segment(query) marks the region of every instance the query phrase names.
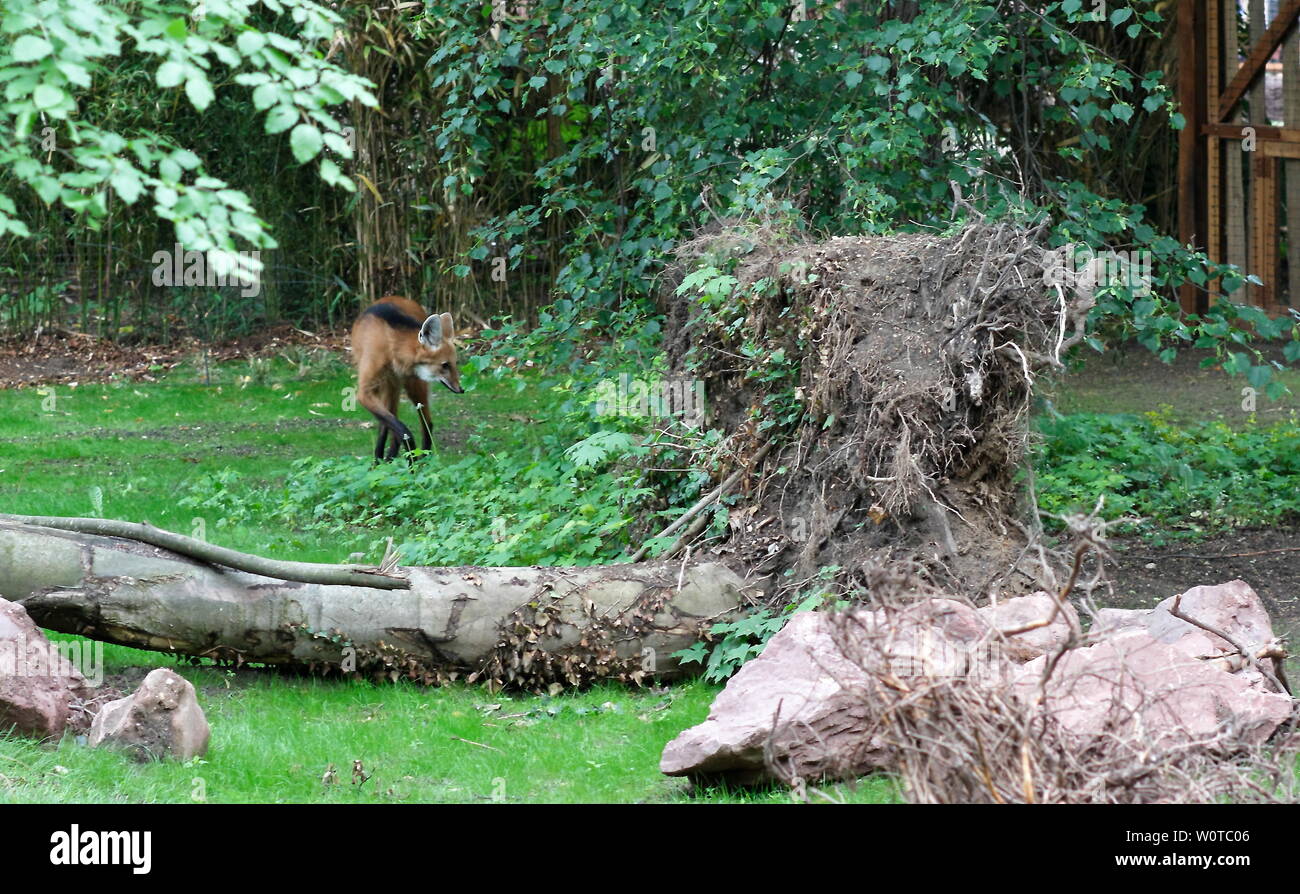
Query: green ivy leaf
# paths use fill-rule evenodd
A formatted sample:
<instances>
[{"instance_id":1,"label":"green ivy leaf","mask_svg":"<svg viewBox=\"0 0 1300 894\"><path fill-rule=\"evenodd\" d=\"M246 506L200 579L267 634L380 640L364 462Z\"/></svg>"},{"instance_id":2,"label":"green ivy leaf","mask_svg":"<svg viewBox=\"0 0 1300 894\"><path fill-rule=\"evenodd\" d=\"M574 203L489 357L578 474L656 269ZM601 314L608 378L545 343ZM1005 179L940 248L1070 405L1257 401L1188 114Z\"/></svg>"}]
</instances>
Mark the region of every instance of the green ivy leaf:
<instances>
[{"instance_id":1,"label":"green ivy leaf","mask_svg":"<svg viewBox=\"0 0 1300 894\"><path fill-rule=\"evenodd\" d=\"M184 66L174 61L166 61L159 66L155 74L155 80L158 86L164 88L172 88L178 86L184 78L185 70Z\"/></svg>"},{"instance_id":2,"label":"green ivy leaf","mask_svg":"<svg viewBox=\"0 0 1300 894\"><path fill-rule=\"evenodd\" d=\"M66 93L59 87L46 83L38 84L33 92L32 97L33 104L37 109L44 110L51 109L62 104L66 97Z\"/></svg>"},{"instance_id":3,"label":"green ivy leaf","mask_svg":"<svg viewBox=\"0 0 1300 894\"><path fill-rule=\"evenodd\" d=\"M144 185L138 171L128 166L121 166L115 169L110 181L113 188L120 198L128 205L133 204L142 193Z\"/></svg>"},{"instance_id":4,"label":"green ivy leaf","mask_svg":"<svg viewBox=\"0 0 1300 894\"><path fill-rule=\"evenodd\" d=\"M265 132L269 134L277 134L289 129L299 118L297 110L293 107L288 105L279 105L266 115Z\"/></svg>"}]
</instances>

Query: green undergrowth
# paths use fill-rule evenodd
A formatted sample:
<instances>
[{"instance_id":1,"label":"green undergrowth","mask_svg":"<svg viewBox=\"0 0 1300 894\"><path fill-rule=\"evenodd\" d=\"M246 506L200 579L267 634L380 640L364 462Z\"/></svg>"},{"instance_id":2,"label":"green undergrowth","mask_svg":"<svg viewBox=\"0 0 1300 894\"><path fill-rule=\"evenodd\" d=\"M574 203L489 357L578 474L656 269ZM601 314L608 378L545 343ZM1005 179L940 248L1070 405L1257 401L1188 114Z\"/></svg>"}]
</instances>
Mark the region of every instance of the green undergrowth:
<instances>
[{"instance_id":1,"label":"green undergrowth","mask_svg":"<svg viewBox=\"0 0 1300 894\"><path fill-rule=\"evenodd\" d=\"M1194 538L1237 527L1295 523L1300 517L1300 431L1294 413L1288 419L1262 424L1250 419L1245 424L1231 425L1221 420L1173 422L1167 409L1140 414L1082 413L1041 417L1037 424L1043 438L1033 451L1036 494L1045 513L1088 512L1104 497L1102 516L1114 520L1127 519L1116 526L1116 531L1172 539Z\"/></svg>"}]
</instances>

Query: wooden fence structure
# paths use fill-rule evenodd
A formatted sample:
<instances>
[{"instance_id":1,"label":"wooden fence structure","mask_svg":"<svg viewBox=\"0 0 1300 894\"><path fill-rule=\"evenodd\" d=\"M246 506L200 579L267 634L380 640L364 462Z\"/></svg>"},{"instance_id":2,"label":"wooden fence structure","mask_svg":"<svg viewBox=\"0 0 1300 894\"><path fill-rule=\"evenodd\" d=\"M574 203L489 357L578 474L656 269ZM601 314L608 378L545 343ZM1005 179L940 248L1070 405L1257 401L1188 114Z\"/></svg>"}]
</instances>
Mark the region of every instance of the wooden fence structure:
<instances>
[{"instance_id":1,"label":"wooden fence structure","mask_svg":"<svg viewBox=\"0 0 1300 894\"><path fill-rule=\"evenodd\" d=\"M1300 0L1177 0L1178 104L1188 123L1180 135L1178 172L1180 241L1205 249L1211 260L1235 264L1263 282L1231 296L1276 315L1300 306L1300 238L1294 238L1288 224L1293 217L1300 226L1300 28ZM1204 311L1208 295L1188 284L1179 295L1186 312Z\"/></svg>"}]
</instances>

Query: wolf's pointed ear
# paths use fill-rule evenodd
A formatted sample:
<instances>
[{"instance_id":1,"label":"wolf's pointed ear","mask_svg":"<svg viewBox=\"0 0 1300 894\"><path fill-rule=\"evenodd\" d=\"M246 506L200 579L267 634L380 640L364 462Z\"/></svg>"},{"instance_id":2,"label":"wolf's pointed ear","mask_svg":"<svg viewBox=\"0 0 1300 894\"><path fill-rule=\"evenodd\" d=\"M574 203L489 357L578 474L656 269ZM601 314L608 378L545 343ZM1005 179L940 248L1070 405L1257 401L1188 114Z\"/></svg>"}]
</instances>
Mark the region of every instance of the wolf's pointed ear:
<instances>
[{"instance_id":1,"label":"wolf's pointed ear","mask_svg":"<svg viewBox=\"0 0 1300 894\"><path fill-rule=\"evenodd\" d=\"M440 314L440 319L442 327L443 337L448 341L454 341L456 332L451 314L446 312Z\"/></svg>"},{"instance_id":2,"label":"wolf's pointed ear","mask_svg":"<svg viewBox=\"0 0 1300 894\"><path fill-rule=\"evenodd\" d=\"M423 323L418 337L420 342L432 350L437 350L441 345L444 337L443 322L437 314L431 314Z\"/></svg>"}]
</instances>

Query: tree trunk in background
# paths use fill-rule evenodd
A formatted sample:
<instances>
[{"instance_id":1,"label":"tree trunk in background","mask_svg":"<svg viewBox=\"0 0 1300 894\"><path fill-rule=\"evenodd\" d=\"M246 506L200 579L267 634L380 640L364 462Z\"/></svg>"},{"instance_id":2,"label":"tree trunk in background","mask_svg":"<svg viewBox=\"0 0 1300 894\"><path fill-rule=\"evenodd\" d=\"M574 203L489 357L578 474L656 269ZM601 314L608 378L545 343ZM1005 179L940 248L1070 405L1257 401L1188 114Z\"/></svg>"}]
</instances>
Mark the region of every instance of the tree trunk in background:
<instances>
[{"instance_id":1,"label":"tree trunk in background","mask_svg":"<svg viewBox=\"0 0 1300 894\"><path fill-rule=\"evenodd\" d=\"M409 568L410 591L289 582L207 565L139 542L0 521L0 597L19 602L42 627L137 648L244 663L254 662L434 683L464 678L539 690L609 679L635 683L682 674L672 653L696 642L711 622L741 607L745 582L723 564L652 563L568 568Z\"/></svg>"}]
</instances>

